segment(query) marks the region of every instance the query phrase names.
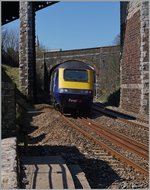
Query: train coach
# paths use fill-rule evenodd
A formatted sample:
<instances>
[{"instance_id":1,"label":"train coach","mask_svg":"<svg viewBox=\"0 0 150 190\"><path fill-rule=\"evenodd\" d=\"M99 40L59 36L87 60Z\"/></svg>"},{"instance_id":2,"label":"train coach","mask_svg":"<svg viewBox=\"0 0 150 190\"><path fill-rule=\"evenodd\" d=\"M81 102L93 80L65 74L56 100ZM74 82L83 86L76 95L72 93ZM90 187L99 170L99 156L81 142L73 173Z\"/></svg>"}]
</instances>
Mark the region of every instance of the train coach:
<instances>
[{"instance_id":1,"label":"train coach","mask_svg":"<svg viewBox=\"0 0 150 190\"><path fill-rule=\"evenodd\" d=\"M94 86L95 72L93 68L89 65L83 62L74 60L70 60L62 63L56 66L53 70L51 74L50 83L50 96L51 102L55 108L60 110L62 112L69 112L76 111L81 113L90 112L93 100L94 94Z\"/></svg>"}]
</instances>

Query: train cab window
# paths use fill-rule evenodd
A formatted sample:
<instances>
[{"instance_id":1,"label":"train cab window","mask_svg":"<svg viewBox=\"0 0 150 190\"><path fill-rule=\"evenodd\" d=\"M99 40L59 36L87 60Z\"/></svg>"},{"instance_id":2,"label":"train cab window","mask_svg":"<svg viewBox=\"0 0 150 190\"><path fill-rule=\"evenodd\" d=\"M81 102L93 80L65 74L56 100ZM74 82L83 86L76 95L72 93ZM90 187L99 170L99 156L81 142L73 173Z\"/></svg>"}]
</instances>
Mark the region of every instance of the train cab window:
<instances>
[{"instance_id":1,"label":"train cab window","mask_svg":"<svg viewBox=\"0 0 150 190\"><path fill-rule=\"evenodd\" d=\"M71 81L86 82L88 81L88 72L85 70L79 70L65 69L64 74L64 80Z\"/></svg>"}]
</instances>

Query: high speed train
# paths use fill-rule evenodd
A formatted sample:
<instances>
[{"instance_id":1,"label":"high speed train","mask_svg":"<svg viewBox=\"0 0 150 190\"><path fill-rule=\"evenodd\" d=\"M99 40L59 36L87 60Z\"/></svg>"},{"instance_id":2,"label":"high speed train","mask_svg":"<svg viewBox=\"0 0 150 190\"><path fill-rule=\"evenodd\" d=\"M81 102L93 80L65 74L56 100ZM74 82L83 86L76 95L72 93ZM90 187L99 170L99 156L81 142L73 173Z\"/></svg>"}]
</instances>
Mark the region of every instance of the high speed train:
<instances>
[{"instance_id":1,"label":"high speed train","mask_svg":"<svg viewBox=\"0 0 150 190\"><path fill-rule=\"evenodd\" d=\"M93 100L94 94L94 89L95 73L94 68L87 64L83 62L74 60L71 60L64 62L54 67L52 73L51 72L50 85L50 96L51 102L55 108L60 110L61 112L65 112L77 111L81 113L82 112L90 112Z\"/></svg>"}]
</instances>

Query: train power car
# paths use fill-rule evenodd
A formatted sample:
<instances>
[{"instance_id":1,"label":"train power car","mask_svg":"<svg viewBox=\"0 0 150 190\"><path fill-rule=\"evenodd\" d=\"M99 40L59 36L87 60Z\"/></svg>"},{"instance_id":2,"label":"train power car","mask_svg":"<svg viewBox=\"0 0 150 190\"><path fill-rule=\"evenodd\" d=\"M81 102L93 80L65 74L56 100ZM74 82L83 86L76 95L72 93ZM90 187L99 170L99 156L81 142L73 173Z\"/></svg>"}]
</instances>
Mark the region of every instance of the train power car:
<instances>
[{"instance_id":1,"label":"train power car","mask_svg":"<svg viewBox=\"0 0 150 190\"><path fill-rule=\"evenodd\" d=\"M85 63L80 61L71 60L62 63L55 67L51 75L50 84L50 94L51 102L54 106L54 107L58 109L62 112L67 111L73 111L86 112L90 112L93 100L94 92L94 77L95 77L94 73L95 73L93 68L89 65Z\"/></svg>"}]
</instances>

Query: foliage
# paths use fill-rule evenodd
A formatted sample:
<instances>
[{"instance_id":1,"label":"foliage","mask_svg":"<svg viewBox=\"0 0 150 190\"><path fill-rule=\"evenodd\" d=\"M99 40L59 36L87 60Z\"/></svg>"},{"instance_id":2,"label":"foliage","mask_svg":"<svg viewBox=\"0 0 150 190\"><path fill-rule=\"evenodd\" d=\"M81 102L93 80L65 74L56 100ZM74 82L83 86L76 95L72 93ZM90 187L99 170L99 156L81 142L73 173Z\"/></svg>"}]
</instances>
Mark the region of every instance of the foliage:
<instances>
[{"instance_id":1,"label":"foliage","mask_svg":"<svg viewBox=\"0 0 150 190\"><path fill-rule=\"evenodd\" d=\"M16 84L17 88L19 88L19 68L13 67L6 65L2 65L2 81L8 81L8 78L6 78L7 76L6 75L8 75L12 81ZM6 74L5 76L4 71Z\"/></svg>"},{"instance_id":2,"label":"foliage","mask_svg":"<svg viewBox=\"0 0 150 190\"><path fill-rule=\"evenodd\" d=\"M8 49L11 48L16 52L18 52L19 46L19 31L17 29L13 29L9 30L8 29L3 27L2 30L2 48L6 53Z\"/></svg>"},{"instance_id":3,"label":"foliage","mask_svg":"<svg viewBox=\"0 0 150 190\"><path fill-rule=\"evenodd\" d=\"M3 27L2 27L2 33L1 37L2 41L2 62L8 65L17 66L19 65L19 32L17 29L13 29L9 30L7 28Z\"/></svg>"},{"instance_id":4,"label":"foliage","mask_svg":"<svg viewBox=\"0 0 150 190\"><path fill-rule=\"evenodd\" d=\"M37 35L36 44L36 51L37 55L39 53L47 52L48 50L48 48L42 44L43 43L39 41L38 37Z\"/></svg>"},{"instance_id":5,"label":"foliage","mask_svg":"<svg viewBox=\"0 0 150 190\"><path fill-rule=\"evenodd\" d=\"M96 100L101 102L106 106L114 106L118 107L120 103L120 88L110 94L108 95L104 94L100 96L100 97Z\"/></svg>"},{"instance_id":6,"label":"foliage","mask_svg":"<svg viewBox=\"0 0 150 190\"><path fill-rule=\"evenodd\" d=\"M117 34L117 35L114 40L113 43L115 45L120 45L120 34Z\"/></svg>"},{"instance_id":7,"label":"foliage","mask_svg":"<svg viewBox=\"0 0 150 190\"><path fill-rule=\"evenodd\" d=\"M2 27L2 45L2 63L5 64L10 65L16 67L20 66L19 65L19 31L17 29L13 29L9 30L5 27ZM36 45L36 54L48 51L48 47L47 49L39 40L37 36Z\"/></svg>"}]
</instances>

